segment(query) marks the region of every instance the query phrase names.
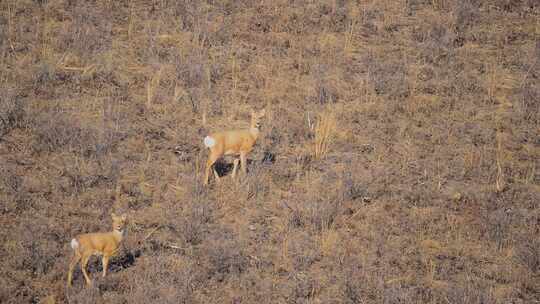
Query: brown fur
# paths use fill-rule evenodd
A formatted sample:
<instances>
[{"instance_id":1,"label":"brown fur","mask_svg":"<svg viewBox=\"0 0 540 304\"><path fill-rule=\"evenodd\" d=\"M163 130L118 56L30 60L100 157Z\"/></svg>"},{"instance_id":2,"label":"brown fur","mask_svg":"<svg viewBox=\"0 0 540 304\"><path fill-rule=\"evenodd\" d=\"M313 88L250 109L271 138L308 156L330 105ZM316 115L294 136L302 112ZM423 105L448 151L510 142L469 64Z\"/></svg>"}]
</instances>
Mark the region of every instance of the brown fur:
<instances>
[{"instance_id":1,"label":"brown fur","mask_svg":"<svg viewBox=\"0 0 540 304\"><path fill-rule=\"evenodd\" d=\"M72 249L74 249L74 253L69 267L68 278L68 286L71 286L72 282L72 275L74 268L79 261L81 262L81 269L87 284L91 286L91 281L86 270L89 259L92 255L102 255L103 271L103 277L107 276L106 275L109 259L115 255L123 238L123 230L125 226L126 219L126 215L116 216L113 212L112 217L113 227L113 231L102 233L95 233L81 234L72 240L72 248L74 243L78 245Z\"/></svg>"},{"instance_id":2,"label":"brown fur","mask_svg":"<svg viewBox=\"0 0 540 304\"><path fill-rule=\"evenodd\" d=\"M245 175L247 172L247 168L246 164L247 160L247 156L252 150L259 136L260 131L259 128L260 120L265 114L265 110L263 110L258 113L253 111L251 113L251 124L249 129L235 130L225 131L213 133L208 136L215 140L215 145L209 148L210 152L206 167L204 184L208 185L210 171L217 160L225 155L235 155L239 156L239 159L235 159L232 176L235 177L237 172L238 162L240 161L242 170ZM214 167L213 171L216 178L219 182L219 177Z\"/></svg>"}]
</instances>

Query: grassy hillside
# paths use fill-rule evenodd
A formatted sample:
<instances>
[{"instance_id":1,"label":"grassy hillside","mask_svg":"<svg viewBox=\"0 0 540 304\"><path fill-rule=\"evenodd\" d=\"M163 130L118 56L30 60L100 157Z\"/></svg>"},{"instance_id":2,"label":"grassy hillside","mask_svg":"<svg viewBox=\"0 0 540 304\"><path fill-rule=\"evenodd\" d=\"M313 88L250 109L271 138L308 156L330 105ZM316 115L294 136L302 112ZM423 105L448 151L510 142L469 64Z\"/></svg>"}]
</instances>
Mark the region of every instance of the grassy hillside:
<instances>
[{"instance_id":1,"label":"grassy hillside","mask_svg":"<svg viewBox=\"0 0 540 304\"><path fill-rule=\"evenodd\" d=\"M540 4L534 0L451 1L443 0L301 1L51 0L3 0L0 4L0 303L302 303L540 303ZM267 111L257 148L250 156L249 175L236 181L230 179L231 159L220 164L222 183L201 186L207 154L201 141L209 132L248 126L250 109ZM128 235L120 254L112 260L108 277L100 278L101 262L94 258L89 267L94 287L85 289L81 272L77 269L73 288L66 289L66 272L71 252L68 241L79 233L110 230L112 211L129 213Z\"/></svg>"}]
</instances>

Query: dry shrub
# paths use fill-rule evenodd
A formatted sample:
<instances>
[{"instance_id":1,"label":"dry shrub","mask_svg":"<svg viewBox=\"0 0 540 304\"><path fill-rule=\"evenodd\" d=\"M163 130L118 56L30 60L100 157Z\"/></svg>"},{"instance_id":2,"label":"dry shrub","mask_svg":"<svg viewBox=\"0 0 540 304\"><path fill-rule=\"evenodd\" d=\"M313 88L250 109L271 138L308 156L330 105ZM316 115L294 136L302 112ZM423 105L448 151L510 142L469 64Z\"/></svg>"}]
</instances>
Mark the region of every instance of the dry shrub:
<instances>
[{"instance_id":1,"label":"dry shrub","mask_svg":"<svg viewBox=\"0 0 540 304\"><path fill-rule=\"evenodd\" d=\"M41 276L49 273L54 265L57 258L61 256L62 246L57 241L58 235L46 228L46 224L34 221L33 225L28 225L20 229L23 234L23 255L19 258L22 268L29 269L34 276Z\"/></svg>"},{"instance_id":2,"label":"dry shrub","mask_svg":"<svg viewBox=\"0 0 540 304\"><path fill-rule=\"evenodd\" d=\"M507 246L509 236L512 222L512 215L504 209L500 209L495 211L490 214L487 223L489 224L486 228L488 232L491 239L496 242L498 248L500 249Z\"/></svg>"},{"instance_id":3,"label":"dry shrub","mask_svg":"<svg viewBox=\"0 0 540 304\"><path fill-rule=\"evenodd\" d=\"M4 55L7 50L8 44L8 25L8 17L3 15L0 15L0 53Z\"/></svg>"},{"instance_id":4,"label":"dry shrub","mask_svg":"<svg viewBox=\"0 0 540 304\"><path fill-rule=\"evenodd\" d=\"M520 89L519 94L522 102L518 103L522 118L523 119L537 125L540 124L540 87L533 80L529 80L524 82ZM540 42L536 48L540 51ZM540 59L536 59L536 63L538 66ZM534 76L539 77L540 75L536 75ZM540 58L540 55L537 56Z\"/></svg>"},{"instance_id":5,"label":"dry shrub","mask_svg":"<svg viewBox=\"0 0 540 304\"><path fill-rule=\"evenodd\" d=\"M151 302L168 303L192 303L194 300L192 287L197 285L200 274L197 274L194 270L195 265L184 261L182 257L176 256L154 255L150 255L142 259L138 263L138 267L144 271L136 272L131 275L127 276L126 281L121 283L122 290L131 291L124 294L124 299L132 303L147 303Z\"/></svg>"},{"instance_id":6,"label":"dry shrub","mask_svg":"<svg viewBox=\"0 0 540 304\"><path fill-rule=\"evenodd\" d=\"M301 179L310 179L302 181L308 183L309 187L303 188L301 194L296 199L289 201L285 204L289 212L287 214L287 223L290 228L294 230L298 229L309 231L315 234L321 234L326 231L334 229L338 224L338 220L342 215L346 213L350 205L351 185L352 181L345 183L337 180L338 174L347 174L336 172L332 170L318 175L313 167Z\"/></svg>"},{"instance_id":7,"label":"dry shrub","mask_svg":"<svg viewBox=\"0 0 540 304\"><path fill-rule=\"evenodd\" d=\"M475 1L464 1L462 2L458 2L454 5L452 13L453 13L455 20L455 29L458 35L462 35L469 29L479 22L480 17L479 14L479 3Z\"/></svg>"},{"instance_id":8,"label":"dry shrub","mask_svg":"<svg viewBox=\"0 0 540 304\"><path fill-rule=\"evenodd\" d=\"M290 259L292 268L295 272L299 272L308 270L312 265L322 258L321 253L319 249L318 243L315 237L303 231L298 231L287 237L287 258Z\"/></svg>"},{"instance_id":9,"label":"dry shrub","mask_svg":"<svg viewBox=\"0 0 540 304\"><path fill-rule=\"evenodd\" d=\"M112 27L111 8L104 3L90 3L86 1L75 0L77 1L67 1L65 9L71 22L69 26L63 27L57 38L58 40L57 47L61 50L69 50L75 53L78 57L82 58L89 55L92 57L98 53L111 48L112 44L111 27ZM52 36L54 33L48 33Z\"/></svg>"},{"instance_id":10,"label":"dry shrub","mask_svg":"<svg viewBox=\"0 0 540 304\"><path fill-rule=\"evenodd\" d=\"M117 177L117 171L114 165L109 166L92 161L76 158L71 159L66 157L66 165L61 177L59 180L58 185L61 190L66 193L81 193L93 188L99 188L105 185L107 186L111 185Z\"/></svg>"},{"instance_id":11,"label":"dry shrub","mask_svg":"<svg viewBox=\"0 0 540 304\"><path fill-rule=\"evenodd\" d=\"M90 130L81 128L78 122L66 116L58 110L50 114L45 113L33 119L32 125L36 136L36 144L33 148L36 153L51 152L61 149L66 149L88 155L95 150L95 145L91 145L97 141L97 134Z\"/></svg>"},{"instance_id":12,"label":"dry shrub","mask_svg":"<svg viewBox=\"0 0 540 304\"><path fill-rule=\"evenodd\" d=\"M248 258L244 251L244 244L228 231L214 231L214 234L210 236L211 238L205 243L201 249L201 254L200 259L203 264L208 277L217 282L221 282L240 275L248 268Z\"/></svg>"},{"instance_id":13,"label":"dry shrub","mask_svg":"<svg viewBox=\"0 0 540 304\"><path fill-rule=\"evenodd\" d=\"M184 56L174 55L175 91L174 95L178 102L190 105L192 113L199 113L203 110L208 110L204 107L211 108L213 104L206 104L202 102L213 98L213 92L208 90L213 84L221 79L223 72L223 66L219 61L215 62L208 61L203 55L192 50Z\"/></svg>"},{"instance_id":14,"label":"dry shrub","mask_svg":"<svg viewBox=\"0 0 540 304\"><path fill-rule=\"evenodd\" d=\"M303 214L304 223L303 227L309 227L309 229L320 232L330 228L335 224L334 222L340 211L342 206L340 206L339 201L334 201L316 200L306 204L302 209L301 213Z\"/></svg>"},{"instance_id":15,"label":"dry shrub","mask_svg":"<svg viewBox=\"0 0 540 304\"><path fill-rule=\"evenodd\" d=\"M12 195L16 195L21 193L23 188L23 177L15 173L16 168L12 165L6 164L0 168L1 172L0 177L0 182L1 181L0 185L2 188L3 193Z\"/></svg>"},{"instance_id":16,"label":"dry shrub","mask_svg":"<svg viewBox=\"0 0 540 304\"><path fill-rule=\"evenodd\" d=\"M493 6L503 10L506 12L519 12L526 11L530 10L531 11L538 7L539 6L538 2L537 2L533 0L521 0L511 1L501 0L497 0L490 4L494 5Z\"/></svg>"},{"instance_id":17,"label":"dry shrub","mask_svg":"<svg viewBox=\"0 0 540 304\"><path fill-rule=\"evenodd\" d=\"M403 62L400 62L393 59L378 58L370 55L363 59L368 67L368 75L370 83L377 94L390 97L392 99L403 98L409 96L410 90L407 78L407 68Z\"/></svg>"},{"instance_id":18,"label":"dry shrub","mask_svg":"<svg viewBox=\"0 0 540 304\"><path fill-rule=\"evenodd\" d=\"M310 99L319 104L335 103L338 99L337 91L332 85L329 75L332 75L329 66L325 65L319 64L313 70L310 74L314 74L315 80L314 92Z\"/></svg>"},{"instance_id":19,"label":"dry shrub","mask_svg":"<svg viewBox=\"0 0 540 304\"><path fill-rule=\"evenodd\" d=\"M113 117L118 114L110 114L110 110L104 109L105 115L106 123L102 131L90 124L85 125L78 119L64 112L61 108L53 107L36 114L27 122L35 136L35 143L32 147L33 152L38 153L49 153L61 150L68 151L80 156L87 158L94 158L98 159L102 156L108 154L127 134L118 130L116 125L119 121L119 117ZM109 123L110 119L115 122Z\"/></svg>"},{"instance_id":20,"label":"dry shrub","mask_svg":"<svg viewBox=\"0 0 540 304\"><path fill-rule=\"evenodd\" d=\"M56 280L61 276L59 266L63 253L63 242L61 242L63 235L61 228L57 225L48 223L47 219L40 218L27 215L31 212L27 212L18 216L26 218L25 223L17 226L4 227L10 229L14 235L19 236L15 240L12 235L7 236L1 241L5 244L0 252L4 258L0 264L3 269L11 269L5 273L9 284L4 286L6 294L0 296L5 298L7 303L15 303L18 301L24 301L28 302L35 299L36 293L30 292L31 286L23 288L12 283L23 280L24 281L32 280L37 282L44 281ZM38 294L43 294L43 291L38 291Z\"/></svg>"},{"instance_id":21,"label":"dry shrub","mask_svg":"<svg viewBox=\"0 0 540 304\"><path fill-rule=\"evenodd\" d=\"M347 256L344 257L340 272L340 281L342 297L345 303L359 303L364 302L369 299L375 299L380 300L381 286L377 286L379 278L377 273L371 269L366 269L364 265L360 262L356 256Z\"/></svg>"},{"instance_id":22,"label":"dry shrub","mask_svg":"<svg viewBox=\"0 0 540 304\"><path fill-rule=\"evenodd\" d=\"M17 94L16 90L12 88L0 87L0 138L12 130L16 128L22 127L24 122L25 110L24 106L23 97Z\"/></svg>"},{"instance_id":23,"label":"dry shrub","mask_svg":"<svg viewBox=\"0 0 540 304\"><path fill-rule=\"evenodd\" d=\"M33 79L33 86L38 93L50 97L53 95L51 88L52 84L56 83L56 80L60 78L59 76L60 70L58 70L56 65L52 61L55 59L43 58L38 65L34 66Z\"/></svg>"},{"instance_id":24,"label":"dry shrub","mask_svg":"<svg viewBox=\"0 0 540 304\"><path fill-rule=\"evenodd\" d=\"M442 65L447 63L452 54L456 37L454 31L446 24L439 21L426 22L419 30L412 33L413 39L419 43L418 48L423 60L429 64Z\"/></svg>"},{"instance_id":25,"label":"dry shrub","mask_svg":"<svg viewBox=\"0 0 540 304\"><path fill-rule=\"evenodd\" d=\"M458 303L470 303L474 304L489 303L497 303L496 299L493 298L490 293L483 288L474 285L468 282L464 285L456 286L448 291L447 298L450 301Z\"/></svg>"},{"instance_id":26,"label":"dry shrub","mask_svg":"<svg viewBox=\"0 0 540 304\"><path fill-rule=\"evenodd\" d=\"M537 253L539 252L540 248L540 240L536 234L532 233L520 239L519 246L517 250L516 258L520 264L524 266L533 277L540 273L540 257Z\"/></svg>"},{"instance_id":27,"label":"dry shrub","mask_svg":"<svg viewBox=\"0 0 540 304\"><path fill-rule=\"evenodd\" d=\"M262 159L253 160L248 166L249 170L245 181L247 187L242 189L247 200L251 200L252 199L256 202L260 202L266 198L271 192L272 184L270 170L273 164L267 159L272 157L267 155L263 155ZM238 170L240 171L240 167Z\"/></svg>"},{"instance_id":28,"label":"dry shrub","mask_svg":"<svg viewBox=\"0 0 540 304\"><path fill-rule=\"evenodd\" d=\"M200 200L191 203L186 209L180 227L180 233L185 243L194 246L201 244L207 236L209 227L208 226L212 220L212 205L206 201Z\"/></svg>"},{"instance_id":29,"label":"dry shrub","mask_svg":"<svg viewBox=\"0 0 540 304\"><path fill-rule=\"evenodd\" d=\"M68 303L81 304L99 303L102 299L99 288L95 287L90 288L84 288L80 290L74 291L67 291L66 296Z\"/></svg>"},{"instance_id":30,"label":"dry shrub","mask_svg":"<svg viewBox=\"0 0 540 304\"><path fill-rule=\"evenodd\" d=\"M536 301L538 298L534 295L528 293L527 290L540 290L540 284L537 279L540 273L540 259L538 253L540 249L540 240L536 232L530 231L529 234L524 236L519 239L519 243L516 251L515 260L521 267L515 270L515 276L519 277L520 289L519 294L527 301Z\"/></svg>"},{"instance_id":31,"label":"dry shrub","mask_svg":"<svg viewBox=\"0 0 540 304\"><path fill-rule=\"evenodd\" d=\"M30 189L26 186L24 177L17 173L15 166L6 164L6 165L0 167L0 189L6 196L3 213L17 216L21 215L24 211L35 207L34 200L34 196L30 193Z\"/></svg>"}]
</instances>

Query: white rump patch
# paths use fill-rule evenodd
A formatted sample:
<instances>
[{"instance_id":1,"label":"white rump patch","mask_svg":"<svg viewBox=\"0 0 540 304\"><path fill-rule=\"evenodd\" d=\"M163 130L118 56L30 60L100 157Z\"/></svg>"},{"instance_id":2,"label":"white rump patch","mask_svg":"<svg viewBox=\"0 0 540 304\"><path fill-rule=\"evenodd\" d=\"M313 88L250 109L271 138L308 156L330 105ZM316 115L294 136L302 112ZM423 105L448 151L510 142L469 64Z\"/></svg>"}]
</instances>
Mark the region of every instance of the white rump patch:
<instances>
[{"instance_id":1,"label":"white rump patch","mask_svg":"<svg viewBox=\"0 0 540 304\"><path fill-rule=\"evenodd\" d=\"M204 143L206 147L210 148L214 146L216 142L215 139L209 136L206 136L204 139Z\"/></svg>"},{"instance_id":2,"label":"white rump patch","mask_svg":"<svg viewBox=\"0 0 540 304\"><path fill-rule=\"evenodd\" d=\"M72 239L71 242L71 246L73 250L74 248L74 250L78 248L79 247L79 243L76 239Z\"/></svg>"}]
</instances>

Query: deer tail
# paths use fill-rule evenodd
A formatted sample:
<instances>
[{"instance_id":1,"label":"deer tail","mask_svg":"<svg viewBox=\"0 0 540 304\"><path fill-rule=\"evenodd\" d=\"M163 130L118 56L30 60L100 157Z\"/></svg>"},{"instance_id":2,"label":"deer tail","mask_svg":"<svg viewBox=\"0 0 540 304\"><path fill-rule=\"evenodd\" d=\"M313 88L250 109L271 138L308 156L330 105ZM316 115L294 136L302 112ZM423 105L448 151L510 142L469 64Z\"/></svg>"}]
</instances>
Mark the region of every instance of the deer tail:
<instances>
[{"instance_id":1,"label":"deer tail","mask_svg":"<svg viewBox=\"0 0 540 304\"><path fill-rule=\"evenodd\" d=\"M73 250L75 250L79 247L79 243L75 238L73 239L72 239L70 244Z\"/></svg>"},{"instance_id":2,"label":"deer tail","mask_svg":"<svg viewBox=\"0 0 540 304\"><path fill-rule=\"evenodd\" d=\"M204 145L208 148L209 148L213 147L216 143L215 139L214 138L210 136L206 136L204 139Z\"/></svg>"}]
</instances>

